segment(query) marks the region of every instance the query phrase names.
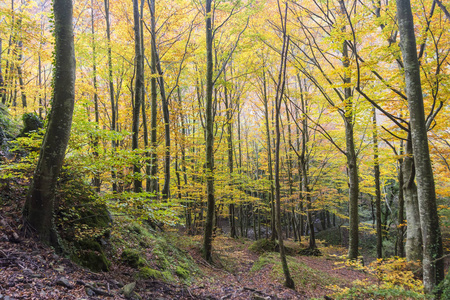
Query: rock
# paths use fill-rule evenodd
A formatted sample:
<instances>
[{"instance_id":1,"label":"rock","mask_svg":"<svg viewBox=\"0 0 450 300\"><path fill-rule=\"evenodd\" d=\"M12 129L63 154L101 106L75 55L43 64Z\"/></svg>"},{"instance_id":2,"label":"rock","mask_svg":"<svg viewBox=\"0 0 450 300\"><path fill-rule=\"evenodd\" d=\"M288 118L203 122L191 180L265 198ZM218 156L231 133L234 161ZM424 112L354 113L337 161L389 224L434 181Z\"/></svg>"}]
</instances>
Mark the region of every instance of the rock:
<instances>
[{"instance_id":1,"label":"rock","mask_svg":"<svg viewBox=\"0 0 450 300\"><path fill-rule=\"evenodd\" d=\"M8 237L4 234L1 234L0 237L0 242L7 242L9 241ZM0 299L2 299L1 297Z\"/></svg>"},{"instance_id":2,"label":"rock","mask_svg":"<svg viewBox=\"0 0 450 300\"><path fill-rule=\"evenodd\" d=\"M69 289L72 289L74 286L70 283L68 279L64 277L60 277L56 282L57 285L63 286Z\"/></svg>"},{"instance_id":3,"label":"rock","mask_svg":"<svg viewBox=\"0 0 450 300\"><path fill-rule=\"evenodd\" d=\"M87 287L85 287L86 294L91 297L96 295L96 294L91 288Z\"/></svg>"},{"instance_id":4,"label":"rock","mask_svg":"<svg viewBox=\"0 0 450 300\"><path fill-rule=\"evenodd\" d=\"M136 282L133 282L126 285L122 288L122 291L124 295L126 298L130 298L132 295L136 285Z\"/></svg>"}]
</instances>

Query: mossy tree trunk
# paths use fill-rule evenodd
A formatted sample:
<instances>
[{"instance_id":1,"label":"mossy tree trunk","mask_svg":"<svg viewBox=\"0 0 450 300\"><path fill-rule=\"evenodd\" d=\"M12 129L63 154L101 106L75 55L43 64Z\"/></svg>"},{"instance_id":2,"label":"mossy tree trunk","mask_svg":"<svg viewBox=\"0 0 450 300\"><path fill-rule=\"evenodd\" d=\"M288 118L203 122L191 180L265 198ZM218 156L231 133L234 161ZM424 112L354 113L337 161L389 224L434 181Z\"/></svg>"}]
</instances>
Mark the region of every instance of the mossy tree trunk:
<instances>
[{"instance_id":1,"label":"mossy tree trunk","mask_svg":"<svg viewBox=\"0 0 450 300\"><path fill-rule=\"evenodd\" d=\"M47 128L41 148L38 162L28 194L23 212L24 222L37 232L41 240L45 243L59 248L58 238L54 222L54 208L56 183L62 167L65 154L70 135L74 105L75 91L75 60L72 15L72 0L53 0L55 46L54 85L52 107Z\"/></svg>"}]
</instances>

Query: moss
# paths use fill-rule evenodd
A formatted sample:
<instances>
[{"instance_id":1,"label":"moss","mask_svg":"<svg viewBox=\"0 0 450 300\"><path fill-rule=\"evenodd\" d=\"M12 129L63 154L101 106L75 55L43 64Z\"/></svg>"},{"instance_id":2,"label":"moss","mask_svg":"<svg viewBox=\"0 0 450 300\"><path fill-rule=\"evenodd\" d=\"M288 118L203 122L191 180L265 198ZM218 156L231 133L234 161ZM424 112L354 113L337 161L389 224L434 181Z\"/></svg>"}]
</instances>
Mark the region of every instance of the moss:
<instances>
[{"instance_id":1,"label":"moss","mask_svg":"<svg viewBox=\"0 0 450 300\"><path fill-rule=\"evenodd\" d=\"M189 271L180 266L177 266L176 270L175 272L177 276L183 279L185 279L189 278L190 274Z\"/></svg>"},{"instance_id":2,"label":"moss","mask_svg":"<svg viewBox=\"0 0 450 300\"><path fill-rule=\"evenodd\" d=\"M162 274L165 280L172 282L176 281L174 277L171 272L172 271L166 270L162 272Z\"/></svg>"},{"instance_id":3,"label":"moss","mask_svg":"<svg viewBox=\"0 0 450 300\"><path fill-rule=\"evenodd\" d=\"M261 239L256 241L249 247L250 252L251 251L260 254L266 252L277 252L278 246L278 244L274 241L266 239Z\"/></svg>"},{"instance_id":4,"label":"moss","mask_svg":"<svg viewBox=\"0 0 450 300\"><path fill-rule=\"evenodd\" d=\"M163 277L162 273L160 271L153 269L149 267L144 267L139 270L139 277L143 279L151 279L149 278L158 279L162 279Z\"/></svg>"},{"instance_id":5,"label":"moss","mask_svg":"<svg viewBox=\"0 0 450 300\"><path fill-rule=\"evenodd\" d=\"M258 254L261 254L267 252L279 252L280 249L278 243L274 241L267 239L262 239L255 241L249 248L249 250ZM294 255L296 251L292 248L288 247L285 244L284 247L286 255Z\"/></svg>"},{"instance_id":6,"label":"moss","mask_svg":"<svg viewBox=\"0 0 450 300\"><path fill-rule=\"evenodd\" d=\"M250 271L251 272L257 272L263 269L266 265L275 263L275 261L274 254L264 254L260 256L257 261L255 261Z\"/></svg>"},{"instance_id":7,"label":"moss","mask_svg":"<svg viewBox=\"0 0 450 300\"><path fill-rule=\"evenodd\" d=\"M43 123L39 116L33 113L27 113L22 116L23 126L23 128L20 134L19 133L19 137L24 137L28 135L28 134L32 132L37 131L41 128L43 128Z\"/></svg>"},{"instance_id":8,"label":"moss","mask_svg":"<svg viewBox=\"0 0 450 300\"><path fill-rule=\"evenodd\" d=\"M143 259L142 259L137 251L128 249L126 249L122 252L121 257L121 261L131 267L136 268L137 268L145 264Z\"/></svg>"},{"instance_id":9,"label":"moss","mask_svg":"<svg viewBox=\"0 0 450 300\"><path fill-rule=\"evenodd\" d=\"M103 251L102 250L101 245L96 241L94 240L84 239L80 241L79 240L77 247L78 248L86 250L91 250L99 252Z\"/></svg>"},{"instance_id":10,"label":"moss","mask_svg":"<svg viewBox=\"0 0 450 300\"><path fill-rule=\"evenodd\" d=\"M75 262L95 272L105 271L109 271L109 268L111 264L103 252L101 252L90 250L83 250L79 251L70 257Z\"/></svg>"}]
</instances>

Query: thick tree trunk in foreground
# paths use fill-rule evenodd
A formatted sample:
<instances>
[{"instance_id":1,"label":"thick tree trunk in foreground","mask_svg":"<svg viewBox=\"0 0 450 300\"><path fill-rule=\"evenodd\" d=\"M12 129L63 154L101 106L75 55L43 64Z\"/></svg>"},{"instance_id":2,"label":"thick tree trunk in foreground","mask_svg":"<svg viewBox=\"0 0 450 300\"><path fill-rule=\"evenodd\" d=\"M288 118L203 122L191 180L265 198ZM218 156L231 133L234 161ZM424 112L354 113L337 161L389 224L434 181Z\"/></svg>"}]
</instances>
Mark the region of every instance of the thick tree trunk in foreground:
<instances>
[{"instance_id":1,"label":"thick tree trunk in foreground","mask_svg":"<svg viewBox=\"0 0 450 300\"><path fill-rule=\"evenodd\" d=\"M428 145L428 141L420 74L420 68L417 56L413 17L409 0L397 0L397 11L401 44L401 50L404 63L406 90L410 115L410 122L411 138L414 156L414 161L418 186L418 198L423 244L423 279L425 291L432 294L434 287L444 278L444 269L442 241L439 222L439 217L437 211L435 187Z\"/></svg>"},{"instance_id":2,"label":"thick tree trunk in foreground","mask_svg":"<svg viewBox=\"0 0 450 300\"><path fill-rule=\"evenodd\" d=\"M55 63L53 101L47 129L40 152L40 156L27 197L23 213L24 221L38 233L40 239L45 243L59 248L58 239L54 222L54 203L56 183L62 166L70 134L74 105L75 89L75 60L72 17L72 0L54 0L53 4L55 33Z\"/></svg>"}]
</instances>

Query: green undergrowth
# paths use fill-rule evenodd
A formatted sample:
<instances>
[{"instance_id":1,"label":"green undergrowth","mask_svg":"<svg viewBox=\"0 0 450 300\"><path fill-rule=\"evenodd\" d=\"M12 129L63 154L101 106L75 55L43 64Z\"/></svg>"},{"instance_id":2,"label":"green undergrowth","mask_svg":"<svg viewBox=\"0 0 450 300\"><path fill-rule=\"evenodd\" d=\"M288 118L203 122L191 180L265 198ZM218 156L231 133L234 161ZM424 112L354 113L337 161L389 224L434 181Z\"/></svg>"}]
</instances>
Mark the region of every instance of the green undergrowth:
<instances>
[{"instance_id":1,"label":"green undergrowth","mask_svg":"<svg viewBox=\"0 0 450 300\"><path fill-rule=\"evenodd\" d=\"M343 284L343 279L331 275L327 273L310 267L301 261L296 257L288 256L287 259L291 275L297 289L305 289L314 290L318 288L324 288L332 284L336 285ZM284 282L284 275L280 261L279 254L272 252L266 252L260 256L258 260L254 263L250 271L252 273L256 273L266 268L269 268L272 279L280 282Z\"/></svg>"},{"instance_id":2,"label":"green undergrowth","mask_svg":"<svg viewBox=\"0 0 450 300\"><path fill-rule=\"evenodd\" d=\"M63 169L58 185L56 197L57 200L56 223L64 250L73 261L96 272L103 271L108 271L111 264L105 253L105 246L108 242L110 235L112 221L108 210L104 202L103 203L89 184L83 181L81 176L72 170L68 169Z\"/></svg>"},{"instance_id":3,"label":"green undergrowth","mask_svg":"<svg viewBox=\"0 0 450 300\"><path fill-rule=\"evenodd\" d=\"M180 242L173 239L177 238L169 233L158 232L154 230L149 224L136 222L125 216L119 216L114 219L115 223L111 235L111 252L116 253L115 260L119 263L123 264L135 269L135 277L143 279L159 279L173 283L182 282L187 284L191 282L194 277L201 273L192 258L188 253L176 245Z\"/></svg>"}]
</instances>

